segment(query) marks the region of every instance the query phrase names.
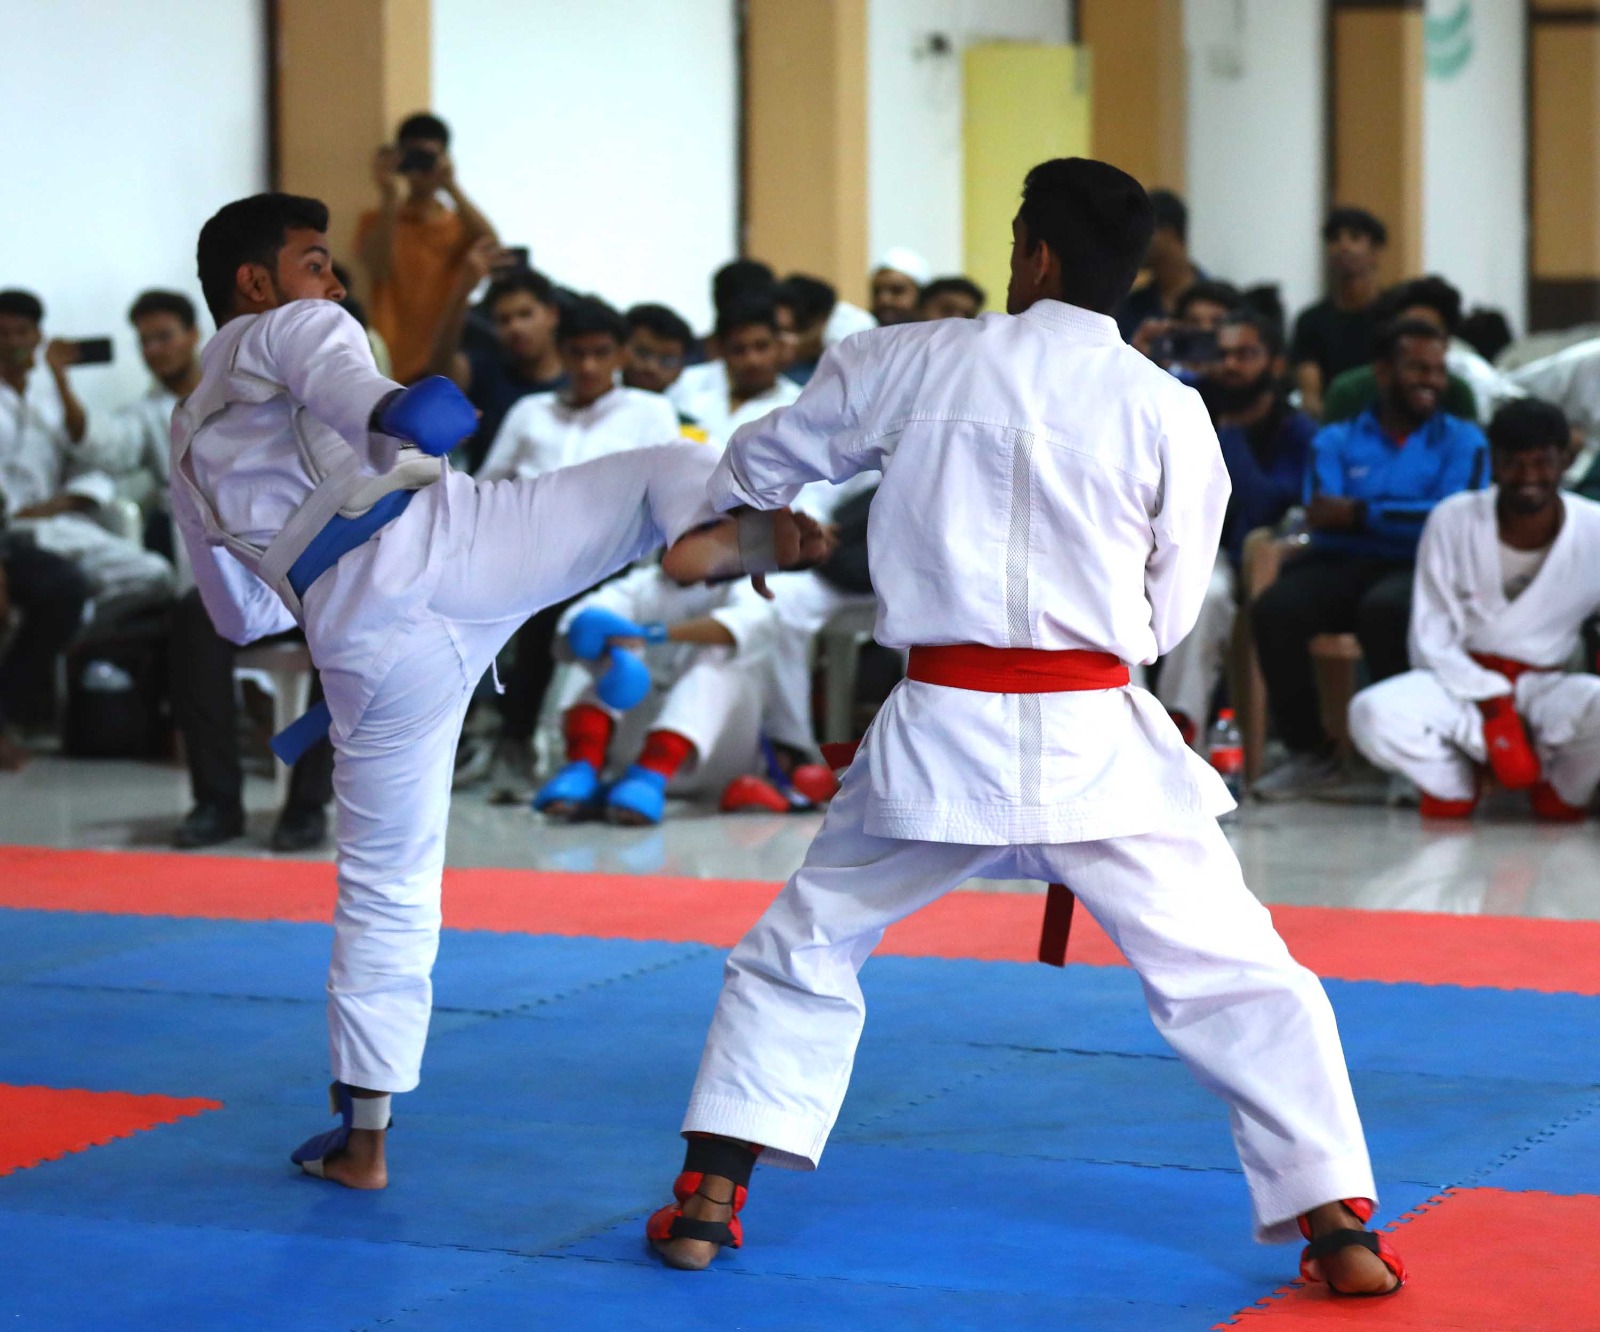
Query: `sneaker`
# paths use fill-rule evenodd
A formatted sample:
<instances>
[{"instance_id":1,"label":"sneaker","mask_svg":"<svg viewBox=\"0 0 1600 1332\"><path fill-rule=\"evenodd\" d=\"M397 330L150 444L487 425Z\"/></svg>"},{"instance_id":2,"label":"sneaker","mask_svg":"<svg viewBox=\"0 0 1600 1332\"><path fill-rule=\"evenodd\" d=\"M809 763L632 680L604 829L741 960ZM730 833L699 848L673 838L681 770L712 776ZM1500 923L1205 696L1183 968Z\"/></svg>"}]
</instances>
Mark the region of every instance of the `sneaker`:
<instances>
[{"instance_id":1,"label":"sneaker","mask_svg":"<svg viewBox=\"0 0 1600 1332\"><path fill-rule=\"evenodd\" d=\"M526 741L501 740L495 744L489 771L489 803L496 805L521 805L529 803L534 793L534 768L531 744Z\"/></svg>"},{"instance_id":2,"label":"sneaker","mask_svg":"<svg viewBox=\"0 0 1600 1332\"><path fill-rule=\"evenodd\" d=\"M1269 772L1251 787L1252 794L1256 799L1266 802L1290 801L1311 798L1336 786L1344 779L1343 767L1335 756L1318 753L1292 754L1287 760Z\"/></svg>"},{"instance_id":3,"label":"sneaker","mask_svg":"<svg viewBox=\"0 0 1600 1332\"><path fill-rule=\"evenodd\" d=\"M467 789L480 783L488 777L491 768L494 748L491 742L481 740L463 740L458 750L452 782L452 790Z\"/></svg>"}]
</instances>

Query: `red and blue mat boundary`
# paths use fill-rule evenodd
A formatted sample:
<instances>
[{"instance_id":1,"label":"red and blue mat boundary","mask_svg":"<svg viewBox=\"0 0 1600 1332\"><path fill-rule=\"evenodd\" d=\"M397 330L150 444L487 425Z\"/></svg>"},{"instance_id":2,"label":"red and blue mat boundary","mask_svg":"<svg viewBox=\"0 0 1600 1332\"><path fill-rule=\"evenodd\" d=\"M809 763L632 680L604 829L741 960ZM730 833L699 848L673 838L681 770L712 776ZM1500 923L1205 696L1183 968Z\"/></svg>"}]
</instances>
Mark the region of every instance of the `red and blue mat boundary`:
<instances>
[{"instance_id":1,"label":"red and blue mat boundary","mask_svg":"<svg viewBox=\"0 0 1600 1332\"><path fill-rule=\"evenodd\" d=\"M359 1327L594 1326L1203 1328L1363 1321L1382 1328L1600 1327L1591 1295L1600 1266L1599 927L1582 923L1273 908L1291 948L1331 982L1392 1223L1415 1276L1412 1289L1390 1302L1340 1302L1284 1282L1295 1252L1253 1247L1220 1109L1194 1087L1148 1028L1133 979L1103 937L1080 922L1066 974L1030 964L1042 898L965 892L900 928L864 975L871 1011L856 1082L823 1171L813 1178L763 1170L750 1210L751 1246L702 1279L662 1271L644 1252L640 1230L675 1168L675 1127L716 987L720 954L771 897L775 884L483 870L450 872L435 1028L423 1088L406 1099L393 1144L397 1183L384 1195L355 1195L294 1177L281 1157L297 1138L320 1128L321 990L333 880L327 864L0 848L0 1150L0 1247L14 1273L0 1284L0 1311L14 1327Z\"/></svg>"}]
</instances>

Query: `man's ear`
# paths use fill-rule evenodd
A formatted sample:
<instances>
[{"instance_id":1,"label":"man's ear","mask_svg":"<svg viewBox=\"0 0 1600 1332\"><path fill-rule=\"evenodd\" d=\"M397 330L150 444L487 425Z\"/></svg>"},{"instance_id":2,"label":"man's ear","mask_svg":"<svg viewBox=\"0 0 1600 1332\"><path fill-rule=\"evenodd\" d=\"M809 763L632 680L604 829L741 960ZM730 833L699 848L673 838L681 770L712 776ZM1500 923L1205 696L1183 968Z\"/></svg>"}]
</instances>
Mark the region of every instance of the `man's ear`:
<instances>
[{"instance_id":1,"label":"man's ear","mask_svg":"<svg viewBox=\"0 0 1600 1332\"><path fill-rule=\"evenodd\" d=\"M246 262L237 268L235 276L236 295L253 306L270 306L274 295L274 286L271 274L264 265Z\"/></svg>"}]
</instances>

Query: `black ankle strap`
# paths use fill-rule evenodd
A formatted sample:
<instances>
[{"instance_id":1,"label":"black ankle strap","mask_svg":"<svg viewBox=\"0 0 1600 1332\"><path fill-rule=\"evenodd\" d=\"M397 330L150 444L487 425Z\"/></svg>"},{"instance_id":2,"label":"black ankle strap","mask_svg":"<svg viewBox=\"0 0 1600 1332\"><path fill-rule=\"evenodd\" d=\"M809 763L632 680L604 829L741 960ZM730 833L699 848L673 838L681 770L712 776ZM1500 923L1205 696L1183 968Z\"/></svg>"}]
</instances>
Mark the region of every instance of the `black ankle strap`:
<instances>
[{"instance_id":1,"label":"black ankle strap","mask_svg":"<svg viewBox=\"0 0 1600 1332\"><path fill-rule=\"evenodd\" d=\"M1380 1253L1378 1234L1364 1230L1340 1229L1326 1234L1311 1241L1306 1248L1303 1256L1307 1259L1320 1258L1349 1247L1364 1247L1375 1255Z\"/></svg>"},{"instance_id":2,"label":"black ankle strap","mask_svg":"<svg viewBox=\"0 0 1600 1332\"><path fill-rule=\"evenodd\" d=\"M684 1171L725 1177L739 1186L747 1187L760 1149L727 1138L694 1136L687 1139Z\"/></svg>"}]
</instances>

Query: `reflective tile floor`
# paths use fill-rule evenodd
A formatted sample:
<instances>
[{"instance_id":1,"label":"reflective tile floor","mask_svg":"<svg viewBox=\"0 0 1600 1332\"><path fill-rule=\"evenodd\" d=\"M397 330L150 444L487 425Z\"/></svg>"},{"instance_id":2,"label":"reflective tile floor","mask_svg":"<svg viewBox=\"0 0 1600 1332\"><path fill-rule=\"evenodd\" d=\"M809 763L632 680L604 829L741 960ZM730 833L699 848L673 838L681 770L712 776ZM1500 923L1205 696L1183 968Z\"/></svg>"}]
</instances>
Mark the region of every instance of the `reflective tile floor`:
<instances>
[{"instance_id":1,"label":"reflective tile floor","mask_svg":"<svg viewBox=\"0 0 1600 1332\"><path fill-rule=\"evenodd\" d=\"M1600 920L1600 819L1573 827L1537 827L1513 796L1490 799L1472 824L1461 826L1422 825L1414 811L1309 803L1247 807L1227 825L1252 889L1268 903ZM553 826L525 809L491 807L480 792L458 792L452 807L449 854L452 865L781 881L799 864L819 819L814 815L721 815L706 807L675 801L662 828L621 829L595 824ZM173 825L188 808L187 780L179 768L155 764L43 757L21 774L0 774L0 844L113 849L166 847ZM274 815L274 789L264 776L247 782L248 835L218 852L263 856ZM1013 891L1039 891L1040 884L970 884Z\"/></svg>"}]
</instances>

